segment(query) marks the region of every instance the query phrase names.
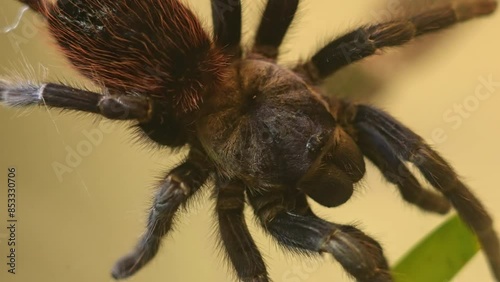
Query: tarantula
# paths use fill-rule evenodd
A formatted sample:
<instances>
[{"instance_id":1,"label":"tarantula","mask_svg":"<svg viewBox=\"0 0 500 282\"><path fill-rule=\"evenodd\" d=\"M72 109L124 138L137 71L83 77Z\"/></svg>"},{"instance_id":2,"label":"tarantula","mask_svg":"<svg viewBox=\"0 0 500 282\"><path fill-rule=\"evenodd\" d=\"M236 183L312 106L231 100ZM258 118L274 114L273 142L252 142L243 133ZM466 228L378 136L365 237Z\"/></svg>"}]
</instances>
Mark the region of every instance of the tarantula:
<instances>
[{"instance_id":1,"label":"tarantula","mask_svg":"<svg viewBox=\"0 0 500 282\"><path fill-rule=\"evenodd\" d=\"M20 0L46 19L51 34L66 57L80 73L102 87L102 93L97 93L54 83L0 82L0 101L7 106L42 105L97 114L113 120L133 120L142 136L160 145L172 148L189 147L189 154L183 162L165 175L158 188L149 216L146 231L132 252L118 261L112 271L113 278L120 279L132 276L158 253L161 238L169 232L176 211L208 182L213 182L219 235L222 245L240 281L269 281L265 263L246 226L243 209L246 202L250 205L264 228L279 244L297 251L313 253L330 253L357 281L393 281L380 244L355 227L328 222L318 217L308 205L307 197L326 207L337 207L350 199L356 183L365 175L365 156L378 167L388 181L397 186L404 200L426 211L444 214L452 206L477 235L496 278L500 281L500 247L491 219L481 203L459 179L451 166L416 134L386 113L376 108L326 96L319 87L325 79L344 66L369 56L384 47L402 45L417 36L445 28L458 22L492 13L498 4L492 0L451 4L429 10L410 18L364 26L343 35L325 45L309 60L290 69L276 64L279 47L296 13L299 0L268 0L252 48L246 51L241 44L241 0L211 0L215 34L211 37L190 9L179 0L59 0L55 3L42 0ZM406 164L413 163L423 176L439 193L424 189Z\"/></svg>"}]
</instances>

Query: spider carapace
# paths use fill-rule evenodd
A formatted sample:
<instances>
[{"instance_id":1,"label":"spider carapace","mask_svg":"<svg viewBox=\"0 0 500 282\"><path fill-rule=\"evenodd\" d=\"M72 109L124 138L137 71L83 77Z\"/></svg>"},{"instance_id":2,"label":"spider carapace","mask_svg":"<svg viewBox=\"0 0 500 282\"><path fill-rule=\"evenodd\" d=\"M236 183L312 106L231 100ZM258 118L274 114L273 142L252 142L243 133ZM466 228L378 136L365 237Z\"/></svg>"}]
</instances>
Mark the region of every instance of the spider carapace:
<instances>
[{"instance_id":1,"label":"spider carapace","mask_svg":"<svg viewBox=\"0 0 500 282\"><path fill-rule=\"evenodd\" d=\"M162 238L169 232L176 210L207 183L212 183L221 244L240 281L269 281L265 263L247 228L243 214L244 205L249 203L264 228L279 244L301 252L330 253L357 281L393 281L380 244L354 226L337 224L320 219L309 207L307 197L326 207L340 206L352 196L354 184L365 174L364 156L378 167L386 179L397 187L405 200L429 212L446 213L452 206L478 236L495 278L500 279L500 247L490 217L480 202L460 180L450 165L419 136L386 113L373 107L327 96L320 87L324 79L343 67L373 54L379 49L403 44L417 36L438 30L471 18L491 14L498 4L491 0L461 2L435 7L411 17L363 26L336 38L321 48L314 56L290 69L277 64L278 50L297 10L300 0L268 0L252 48L241 48L241 2L236 0L212 0L213 36L205 30L193 12L178 0L59 0L55 2L38 0L20 0L46 19L48 28L59 48L78 71L103 89L98 93L59 84L0 81L0 101L9 106L43 105L98 114L110 119L135 121L139 132L147 139L171 148L189 147L189 152L185 160L164 176L158 187L148 219L147 229L132 252L118 261L112 271L113 278L119 279L131 276L156 255ZM413 164L436 192L425 189L408 168L407 163Z\"/></svg>"}]
</instances>

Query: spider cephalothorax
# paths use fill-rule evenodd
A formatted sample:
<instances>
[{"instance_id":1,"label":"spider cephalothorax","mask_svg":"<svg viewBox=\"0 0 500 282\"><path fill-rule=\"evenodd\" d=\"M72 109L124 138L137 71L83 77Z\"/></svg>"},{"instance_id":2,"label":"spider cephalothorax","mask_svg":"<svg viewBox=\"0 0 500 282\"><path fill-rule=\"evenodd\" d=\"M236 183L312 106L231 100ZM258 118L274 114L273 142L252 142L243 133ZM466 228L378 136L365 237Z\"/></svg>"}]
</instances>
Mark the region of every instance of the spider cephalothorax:
<instances>
[{"instance_id":1,"label":"spider cephalothorax","mask_svg":"<svg viewBox=\"0 0 500 282\"><path fill-rule=\"evenodd\" d=\"M452 205L461 217L477 234L496 278L500 281L500 247L491 219L480 202L459 179L449 164L412 131L387 114L375 108L325 96L318 87L325 78L344 66L373 54L380 48L402 44L421 34L437 30L467 19L492 13L496 8L496 2L491 0L462 3L435 8L411 18L365 26L344 35L324 46L309 60L290 70L276 64L278 49L298 7L299 0L269 0L256 36L254 47L245 53L240 45L241 29L241 2L232 0L212 0L214 36L209 35L192 12L178 0L59 0L55 4L41 0L21 0L47 19L49 30L62 51L78 71L102 87L102 94L51 83L39 84L0 82L0 101L9 106L23 106L38 104L99 114L111 119L134 120L144 137L162 145L174 148L188 145L190 150L186 159L166 175L159 185L148 220L147 230L131 253L120 260L113 269L113 277L120 279L132 275L153 258L159 249L160 239L169 232L176 210L207 182L213 183L220 239L239 279L243 281L269 281L265 264L246 226L243 211L245 203L250 204L263 226L281 245L305 252L330 253L358 281L392 281L382 247L373 239L355 227L328 222L315 215L308 205L307 197L326 207L340 206L351 197L355 185L365 174L364 155L379 168L387 180L397 186L404 199L426 211L446 214ZM408 167L407 162L415 165L423 176L440 194L425 190Z\"/></svg>"}]
</instances>

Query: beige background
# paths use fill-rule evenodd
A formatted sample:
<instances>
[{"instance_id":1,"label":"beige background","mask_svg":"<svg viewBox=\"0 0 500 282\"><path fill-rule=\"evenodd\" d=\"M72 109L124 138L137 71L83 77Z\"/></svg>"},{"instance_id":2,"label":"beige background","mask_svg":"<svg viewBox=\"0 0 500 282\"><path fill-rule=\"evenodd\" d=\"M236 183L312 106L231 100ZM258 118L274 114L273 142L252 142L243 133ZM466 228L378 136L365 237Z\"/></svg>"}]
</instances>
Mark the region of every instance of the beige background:
<instances>
[{"instance_id":1,"label":"beige background","mask_svg":"<svg viewBox=\"0 0 500 282\"><path fill-rule=\"evenodd\" d=\"M87 140L84 133L99 128L100 122L92 117L37 108L26 110L0 108L0 281L16 282L111 281L109 273L114 261L130 249L143 229L146 213L156 177L181 158L165 150L159 150L135 142L126 125L112 124L111 132L103 133L103 141L92 147L89 155L83 157L80 164L59 179L51 166L56 162L65 163L68 148L76 148ZM500 231L500 195L499 188L500 136L498 132L500 101L500 88L496 89L489 98L481 102L457 128L443 118L443 113L453 109L453 105L471 99L479 82L478 78L492 76L494 81L500 81L500 42L499 38L500 12L491 17L467 23L434 37L436 45L409 65L398 69L375 104L386 109L429 141L435 129L442 128L448 139L433 145L451 162L497 219L496 228ZM382 242L390 261L394 262L425 234L444 221L442 217L425 214L402 202L394 187L383 182L379 173L370 165L366 178L354 198L343 206L332 210L317 208L318 212L330 220L342 223L355 222ZM205 198L188 213L183 213L175 232L166 240L154 262L128 281L234 281L215 245L212 204ZM282 59L286 62L307 57L319 43L358 24L373 21L374 16L387 10L387 3L379 1L366 6L365 1L310 1L304 1L299 20L286 42L287 55ZM34 71L27 72L28 79L43 78L43 67L48 69L48 80L64 79L82 84L47 40L43 25L32 13L27 13L16 30L8 34L0 34L0 70L2 77L14 71L22 73L29 65ZM313 261L285 254L249 220L257 242L266 259L271 277L277 282L298 281L351 281L330 257ZM17 168L18 263L16 276L6 274L5 259L7 254L5 238L6 175L9 165ZM483 257L479 254L454 281L492 281ZM3 0L0 9L0 27L13 23L21 6L13 0ZM250 1L246 3L245 22L246 36L250 38L263 1ZM191 0L192 5L209 27L209 1Z\"/></svg>"}]
</instances>

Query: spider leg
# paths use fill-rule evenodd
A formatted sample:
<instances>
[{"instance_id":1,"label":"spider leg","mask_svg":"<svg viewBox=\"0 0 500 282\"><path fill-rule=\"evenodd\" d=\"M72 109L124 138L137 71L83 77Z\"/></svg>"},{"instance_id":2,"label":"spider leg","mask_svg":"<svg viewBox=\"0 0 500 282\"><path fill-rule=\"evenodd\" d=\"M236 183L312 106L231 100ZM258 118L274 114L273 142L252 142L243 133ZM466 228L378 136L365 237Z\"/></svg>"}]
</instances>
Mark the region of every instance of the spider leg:
<instances>
[{"instance_id":1,"label":"spider leg","mask_svg":"<svg viewBox=\"0 0 500 282\"><path fill-rule=\"evenodd\" d=\"M129 277L139 270L155 256L159 249L161 239L171 230L174 216L180 205L186 202L203 184L209 176L209 171L205 168L205 162L193 153L193 148L186 161L173 169L168 174L160 184L149 215L146 231L140 239L133 251L119 260L115 265L112 271L113 278L117 279L121 279Z\"/></svg>"},{"instance_id":2,"label":"spider leg","mask_svg":"<svg viewBox=\"0 0 500 282\"><path fill-rule=\"evenodd\" d=\"M318 83L341 68L354 62L374 54L378 50L385 47L402 45L415 37L442 29L459 22L467 20L471 18L490 14L496 9L497 4L496 0L486 0L484 1L471 1L463 3L452 4L424 12L407 20L392 21L369 26L361 27L342 36L332 41L320 50L307 62L296 67L295 70L310 80L311 82Z\"/></svg>"},{"instance_id":3,"label":"spider leg","mask_svg":"<svg viewBox=\"0 0 500 282\"><path fill-rule=\"evenodd\" d=\"M306 195L302 192L298 190L293 190L297 192L296 193L293 197L293 205L290 209L291 213L298 214L304 216L315 216L314 212L313 212L308 203Z\"/></svg>"},{"instance_id":4,"label":"spider leg","mask_svg":"<svg viewBox=\"0 0 500 282\"><path fill-rule=\"evenodd\" d=\"M500 281L500 245L496 232L493 228L492 219L481 203L459 178L450 165L436 152L425 143L422 138L382 111L366 106L358 105L355 116L352 121L357 131L361 134L360 138L363 138L362 144L372 144L365 148L374 147L390 149L389 159L397 155L402 160L413 163L432 186L443 194L452 204L462 219L477 235L496 279Z\"/></svg>"},{"instance_id":5,"label":"spider leg","mask_svg":"<svg viewBox=\"0 0 500 282\"><path fill-rule=\"evenodd\" d=\"M316 216L312 212L307 215L300 215L285 207L283 203L287 201L280 195L267 193L258 195L254 194L249 196L250 201L265 230L271 234L280 244L293 250L304 252L322 253L326 252L332 254L348 273L354 276L358 281L383 282L392 281L387 261L383 255L383 251L379 243L356 228L351 226L335 224L324 220Z\"/></svg>"},{"instance_id":6,"label":"spider leg","mask_svg":"<svg viewBox=\"0 0 500 282\"><path fill-rule=\"evenodd\" d=\"M241 20L242 13L241 12L241 0L211 0L212 14L214 29L214 33L216 44L225 49L226 52L238 57L241 57L241 48L240 44L241 36L241 29L242 25Z\"/></svg>"},{"instance_id":7,"label":"spider leg","mask_svg":"<svg viewBox=\"0 0 500 282\"><path fill-rule=\"evenodd\" d=\"M47 106L100 114L110 119L125 120L136 119L142 121L148 121L151 117L152 111L151 102L147 97L141 96L133 96L121 95L117 96L107 95L102 95L98 93L78 89L63 85L50 83L38 85L32 84L25 84L5 83L0 80L0 102L10 106L46 105Z\"/></svg>"},{"instance_id":8,"label":"spider leg","mask_svg":"<svg viewBox=\"0 0 500 282\"><path fill-rule=\"evenodd\" d=\"M267 282L269 280L265 264L248 230L243 212L245 200L245 188L242 183L233 181L225 183L217 183L217 192L216 196L217 200L216 209L218 218L220 237L225 250L237 273L238 278L242 281L251 282Z\"/></svg>"},{"instance_id":9,"label":"spider leg","mask_svg":"<svg viewBox=\"0 0 500 282\"><path fill-rule=\"evenodd\" d=\"M359 125L363 129L358 132L359 143L358 144L363 153L371 162L377 166L387 180L397 186L404 200L419 207L424 210L437 213L444 214L450 210L451 206L448 200L441 195L423 188L415 177L393 149L387 142L379 142L379 140L384 140L384 138L380 133L365 125Z\"/></svg>"},{"instance_id":10,"label":"spider leg","mask_svg":"<svg viewBox=\"0 0 500 282\"><path fill-rule=\"evenodd\" d=\"M255 44L253 48L253 52L260 54L270 59L276 60L278 53L278 49L294 17L298 6L299 0L269 0L266 7L261 20L260 26L259 26L255 40Z\"/></svg>"}]
</instances>

